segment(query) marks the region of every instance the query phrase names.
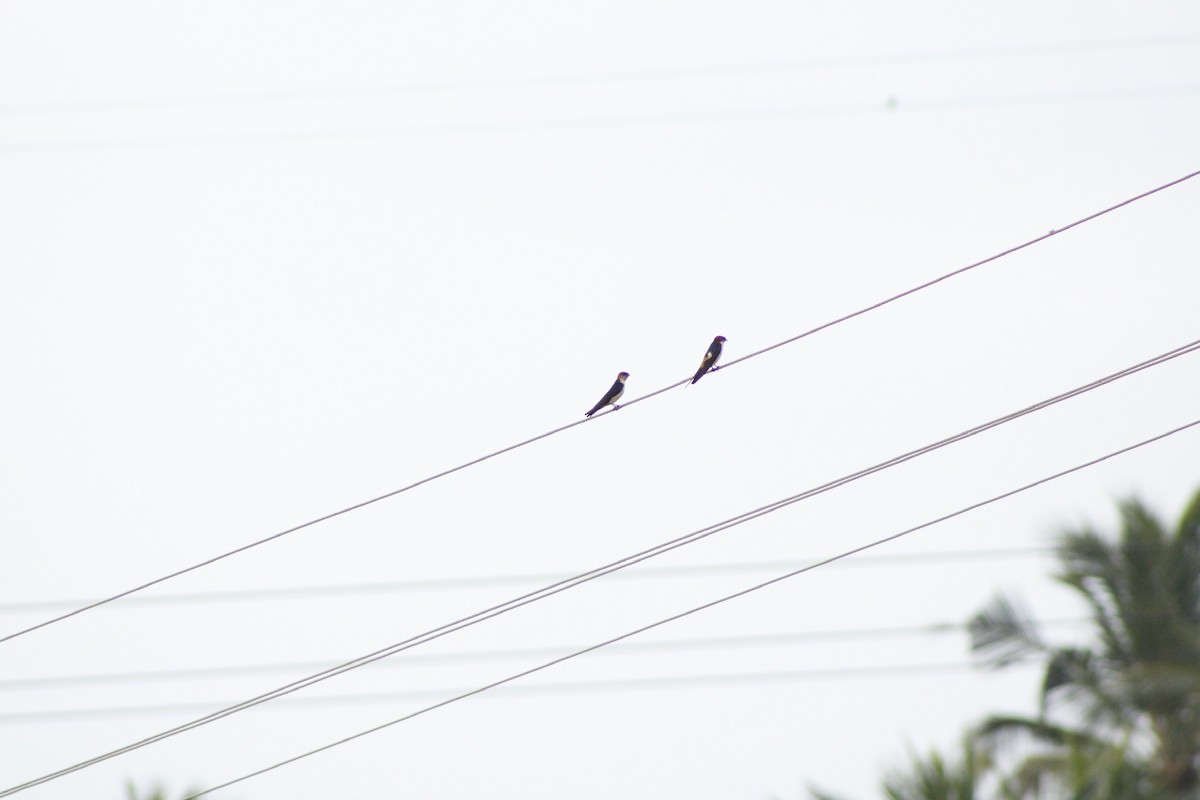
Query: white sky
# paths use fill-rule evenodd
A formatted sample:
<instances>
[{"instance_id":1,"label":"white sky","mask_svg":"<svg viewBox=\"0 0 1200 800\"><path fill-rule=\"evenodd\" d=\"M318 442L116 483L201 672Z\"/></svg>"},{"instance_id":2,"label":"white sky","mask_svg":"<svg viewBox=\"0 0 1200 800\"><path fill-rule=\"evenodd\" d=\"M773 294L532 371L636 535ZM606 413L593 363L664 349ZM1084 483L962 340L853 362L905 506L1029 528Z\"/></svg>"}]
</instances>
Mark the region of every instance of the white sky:
<instances>
[{"instance_id":1,"label":"white sky","mask_svg":"<svg viewBox=\"0 0 1200 800\"><path fill-rule=\"evenodd\" d=\"M1200 168L1200 6L1194 3L740 3L238 3L9 2L0 7L0 394L4 441L0 453L0 634L50 616L9 604L105 596L579 418L624 369L631 399L687 376L718 332L731 360ZM952 434L1200 337L1200 178L898 303L511 454L164 584L146 595L586 570ZM477 697L212 795L250 800L318 797L799 799L808 783L864 799L908 747L949 746L986 711L1033 711L1037 672L994 675L967 671ZM1195 419L1200 373L1193 355L667 555L646 567L801 559L831 555ZM109 606L0 645L0 679L350 659L537 586L533 584L214 603ZM1040 618L1078 614L1079 607L1049 580L1049 558L1013 557L829 567L646 635L645 641L961 622L999 589L1021 595ZM256 709L23 793L32 798L119 798L124 780L206 788L429 704L433 698ZM1200 481L1200 434L1190 432L886 547L880 555L1039 546L1059 524L1113 521L1113 500L1135 491L1172 519ZM603 580L416 650L413 654L588 645L769 577L764 573ZM966 662L966 641L954 634L592 655L526 680L531 684ZM0 789L198 716L180 712L0 724ZM242 676L0 690L0 713L243 700L316 670ZM546 656L404 666L404 656L309 689L306 696L471 688L543 661ZM953 51L958 58L894 58Z\"/></svg>"}]
</instances>

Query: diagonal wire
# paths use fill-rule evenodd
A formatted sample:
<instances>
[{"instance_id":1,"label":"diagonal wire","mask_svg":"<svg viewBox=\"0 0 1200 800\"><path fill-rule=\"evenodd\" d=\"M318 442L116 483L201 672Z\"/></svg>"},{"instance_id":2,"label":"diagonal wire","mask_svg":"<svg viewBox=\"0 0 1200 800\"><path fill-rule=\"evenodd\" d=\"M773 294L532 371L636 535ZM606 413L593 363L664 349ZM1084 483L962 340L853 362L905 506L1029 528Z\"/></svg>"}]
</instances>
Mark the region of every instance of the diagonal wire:
<instances>
[{"instance_id":1,"label":"diagonal wire","mask_svg":"<svg viewBox=\"0 0 1200 800\"><path fill-rule=\"evenodd\" d=\"M187 796L183 800L192 800L376 732L461 700L480 694L559 664L751 593L820 567L892 541L1079 471L1199 425L1200 418L1152 437L975 503L942 516L760 583L568 654L469 691L457 695L385 723L305 752L256 771Z\"/></svg>"},{"instance_id":2,"label":"diagonal wire","mask_svg":"<svg viewBox=\"0 0 1200 800\"><path fill-rule=\"evenodd\" d=\"M1 797L44 783L223 718L441 637L567 590L600 577L695 542L764 515L944 447L1120 379L1200 349L1200 339L1189 343L1081 386L979 425L954 435L810 489L743 513L632 555L518 597L286 685L215 712L2 791Z\"/></svg>"},{"instance_id":3,"label":"diagonal wire","mask_svg":"<svg viewBox=\"0 0 1200 800\"><path fill-rule=\"evenodd\" d=\"M170 580L279 538L409 491L422 485L457 472L611 413L607 411L592 417L575 421L419 480L397 489L316 518L88 604L0 637L1 643L29 633ZM1200 175L1198 170L1113 205L999 253L955 270L775 344L729 362L721 370L809 336L820 331L869 312L956 276L992 262ZM623 406L632 405L688 383L689 377L626 402Z\"/></svg>"},{"instance_id":4,"label":"diagonal wire","mask_svg":"<svg viewBox=\"0 0 1200 800\"><path fill-rule=\"evenodd\" d=\"M862 315L963 273L1014 253L1071 229L1172 186L1200 175L1200 171L1195 171L1176 180L1153 189L1058 228L1052 229L1047 233L959 269L949 272L871 305L818 326L794 337L758 350L727 363L722 369L781 347L858 316Z\"/></svg>"}]
</instances>

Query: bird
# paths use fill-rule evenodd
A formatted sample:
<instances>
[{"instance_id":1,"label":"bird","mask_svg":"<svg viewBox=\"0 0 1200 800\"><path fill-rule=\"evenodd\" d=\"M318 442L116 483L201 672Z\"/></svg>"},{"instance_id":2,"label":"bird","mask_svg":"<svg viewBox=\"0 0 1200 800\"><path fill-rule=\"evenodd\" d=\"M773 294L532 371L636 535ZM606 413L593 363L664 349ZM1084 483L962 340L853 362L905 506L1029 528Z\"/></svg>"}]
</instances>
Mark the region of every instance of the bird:
<instances>
[{"instance_id":1,"label":"bird","mask_svg":"<svg viewBox=\"0 0 1200 800\"><path fill-rule=\"evenodd\" d=\"M716 336L712 342L691 382L693 385L708 371L717 369L716 364L722 352L722 346L726 339L724 336Z\"/></svg>"},{"instance_id":2,"label":"bird","mask_svg":"<svg viewBox=\"0 0 1200 800\"><path fill-rule=\"evenodd\" d=\"M629 373L622 371L618 375L613 385L593 408L585 414L585 417L590 417L606 405L612 405L615 411L618 407L617 402L623 394L625 387L625 381L629 377Z\"/></svg>"}]
</instances>

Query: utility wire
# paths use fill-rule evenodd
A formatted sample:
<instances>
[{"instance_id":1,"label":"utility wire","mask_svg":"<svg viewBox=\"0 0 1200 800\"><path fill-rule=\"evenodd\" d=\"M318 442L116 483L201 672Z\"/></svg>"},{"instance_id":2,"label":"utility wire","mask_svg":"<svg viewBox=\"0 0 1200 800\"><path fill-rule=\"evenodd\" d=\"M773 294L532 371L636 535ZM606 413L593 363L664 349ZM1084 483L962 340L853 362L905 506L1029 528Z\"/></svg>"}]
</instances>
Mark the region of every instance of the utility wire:
<instances>
[{"instance_id":1,"label":"utility wire","mask_svg":"<svg viewBox=\"0 0 1200 800\"><path fill-rule=\"evenodd\" d=\"M1187 97L1200 93L1200 84L1177 84L983 96L968 96L902 100L893 95L875 100L814 105L740 109L693 110L565 117L543 117L472 122L424 123L352 129L321 129L218 133L174 134L126 137L20 141L0 144L0 155L204 146L223 146L368 140L418 137L613 128L646 125L686 125L719 122L776 120L915 111L934 111L1100 102L1121 100Z\"/></svg>"},{"instance_id":2,"label":"utility wire","mask_svg":"<svg viewBox=\"0 0 1200 800\"><path fill-rule=\"evenodd\" d=\"M893 677L978 669L980 664L967 662L874 665L795 670L644 677L507 686L504 693L538 694L645 689L675 689L746 684L759 684L824 679ZM186 703L86 708L0 713L0 724L91 719L124 716L136 716L201 711L214 704ZM297 698L282 701L270 708L293 708L299 706L316 706L390 702L441 697L466 690L430 689L363 693ZM1032 666L1039 662L1021 659L1010 663Z\"/></svg>"},{"instance_id":3,"label":"utility wire","mask_svg":"<svg viewBox=\"0 0 1200 800\"><path fill-rule=\"evenodd\" d=\"M559 664L751 593L833 562L898 539L915 532L954 518L1131 451L1200 425L1200 418L1149 438L970 505L945 515L838 554L823 561L787 573L595 644L442 701L377 726L305 752L221 784L187 796L184 800L192 800L376 732L461 700L480 694Z\"/></svg>"},{"instance_id":4,"label":"utility wire","mask_svg":"<svg viewBox=\"0 0 1200 800\"><path fill-rule=\"evenodd\" d=\"M604 418L614 412L610 410L588 418L580 419L422 479L400 488L313 519L184 568L6 635L0 638L2 643L146 589L287 535L398 495L425 484L593 420ZM825 329L884 306L943 281L999 259L1200 175L1200 171L1195 171L1132 197L994 255L955 270L804 332L798 335L727 363L723 369L804 338ZM691 378L685 378L672 384L628 401L622 407L632 405L688 383Z\"/></svg>"},{"instance_id":5,"label":"utility wire","mask_svg":"<svg viewBox=\"0 0 1200 800\"><path fill-rule=\"evenodd\" d=\"M321 100L353 99L422 92L473 92L494 90L574 86L598 84L697 79L774 74L816 70L977 60L989 60L1195 44L1200 42L1198 33L1154 36L954 49L932 51L853 56L838 56L789 61L650 69L633 69L571 74L391 83L386 84L181 95L177 96L12 104L0 106L0 115L38 114L240 105Z\"/></svg>"},{"instance_id":6,"label":"utility wire","mask_svg":"<svg viewBox=\"0 0 1200 800\"><path fill-rule=\"evenodd\" d=\"M335 584L134 596L114 608L126 609L138 605L142 606L292 599L306 599L331 596L424 591L451 591L490 586L518 585L560 580L570 576L560 572L416 579L370 583ZM867 556L842 565L852 567L891 566L927 562L982 560L1035 557L1049 554L1051 550L1045 547L1028 546L950 551L933 551ZM679 565L621 572L617 579L653 579L725 574L741 574L776 570L809 562L812 557L775 561ZM35 611L75 607L94 602L94 598L85 599L0 603L0 614L27 613Z\"/></svg>"},{"instance_id":7,"label":"utility wire","mask_svg":"<svg viewBox=\"0 0 1200 800\"><path fill-rule=\"evenodd\" d=\"M1 797L35 786L231 715L433 640L567 590L600 577L663 554L851 482L918 457L1146 369L1200 349L1200 339L1048 399L814 488L749 511L578 575L573 578L550 585L365 655L207 715L0 792ZM839 559L835 557L803 567L788 574L795 574Z\"/></svg>"},{"instance_id":8,"label":"utility wire","mask_svg":"<svg viewBox=\"0 0 1200 800\"><path fill-rule=\"evenodd\" d=\"M614 655L696 650L785 646L809 642L856 640L948 635L970 633L963 623L942 622L921 625L819 630L780 633L664 640L626 643L603 651L602 655ZM0 680L0 690L25 690L42 686L86 685L200 679L219 679L254 674L298 671L324 667L329 660L246 665L35 677ZM394 668L551 656L579 646L562 645L434 654L415 654L400 660L379 662L379 667ZM1034 620L1034 624L1041 627L1082 625L1091 622L1091 618L1082 616ZM188 710L210 709L213 704L193 704ZM45 713L58 714L64 712L53 710ZM0 721L10 718L0 714ZM799 563L787 566L795 569Z\"/></svg>"}]
</instances>

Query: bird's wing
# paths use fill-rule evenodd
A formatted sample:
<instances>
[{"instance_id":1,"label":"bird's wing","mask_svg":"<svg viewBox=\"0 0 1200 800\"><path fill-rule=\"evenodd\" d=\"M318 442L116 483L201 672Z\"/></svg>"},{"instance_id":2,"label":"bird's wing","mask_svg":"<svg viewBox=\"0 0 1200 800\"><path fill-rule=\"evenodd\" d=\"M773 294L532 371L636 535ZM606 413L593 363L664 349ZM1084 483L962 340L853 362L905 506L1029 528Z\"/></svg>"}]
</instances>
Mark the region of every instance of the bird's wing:
<instances>
[{"instance_id":1,"label":"bird's wing","mask_svg":"<svg viewBox=\"0 0 1200 800\"><path fill-rule=\"evenodd\" d=\"M710 347L703 358L699 368L691 381L694 385L708 370L714 367L722 352L722 342L714 340Z\"/></svg>"},{"instance_id":2,"label":"bird's wing","mask_svg":"<svg viewBox=\"0 0 1200 800\"><path fill-rule=\"evenodd\" d=\"M584 416L590 416L594 414L603 407L614 402L620 395L623 391L624 387L621 381L617 380L613 385L589 412Z\"/></svg>"}]
</instances>

